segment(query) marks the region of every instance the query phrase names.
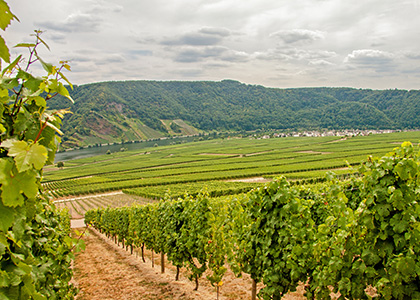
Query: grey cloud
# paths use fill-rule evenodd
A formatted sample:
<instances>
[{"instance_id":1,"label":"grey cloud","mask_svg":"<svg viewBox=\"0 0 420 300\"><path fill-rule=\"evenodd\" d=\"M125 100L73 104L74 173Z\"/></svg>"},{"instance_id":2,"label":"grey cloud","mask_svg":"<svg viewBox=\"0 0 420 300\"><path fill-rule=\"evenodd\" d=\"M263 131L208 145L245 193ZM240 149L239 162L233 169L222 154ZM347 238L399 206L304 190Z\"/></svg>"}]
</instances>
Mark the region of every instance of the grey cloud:
<instances>
[{"instance_id":1,"label":"grey cloud","mask_svg":"<svg viewBox=\"0 0 420 300\"><path fill-rule=\"evenodd\" d=\"M118 54L110 54L102 57L97 60L96 64L102 65L104 64L121 63L125 62L126 61L124 57L122 55Z\"/></svg>"},{"instance_id":2,"label":"grey cloud","mask_svg":"<svg viewBox=\"0 0 420 300\"><path fill-rule=\"evenodd\" d=\"M91 62L100 54L98 51L89 49L81 49L73 51L72 51L71 55L68 56L68 59L72 62Z\"/></svg>"},{"instance_id":3,"label":"grey cloud","mask_svg":"<svg viewBox=\"0 0 420 300\"><path fill-rule=\"evenodd\" d=\"M419 60L420 58L420 52L409 52L404 54L405 57L410 59Z\"/></svg>"},{"instance_id":4,"label":"grey cloud","mask_svg":"<svg viewBox=\"0 0 420 300\"><path fill-rule=\"evenodd\" d=\"M68 43L67 42L67 38L65 34L59 33L50 33L52 34L48 34L48 39L49 39L57 43L64 44Z\"/></svg>"},{"instance_id":5,"label":"grey cloud","mask_svg":"<svg viewBox=\"0 0 420 300\"><path fill-rule=\"evenodd\" d=\"M199 32L205 34L223 36L221 37L226 37L230 35L231 35L231 33L228 29L222 28L205 27L201 29L200 28Z\"/></svg>"},{"instance_id":6,"label":"grey cloud","mask_svg":"<svg viewBox=\"0 0 420 300\"><path fill-rule=\"evenodd\" d=\"M229 64L227 63L207 63L209 64L205 64L205 69L219 69L229 67Z\"/></svg>"},{"instance_id":7,"label":"grey cloud","mask_svg":"<svg viewBox=\"0 0 420 300\"><path fill-rule=\"evenodd\" d=\"M162 43L165 45L193 45L197 46L214 45L221 41L222 38L220 36L208 35L197 33L193 33L191 34L187 34L176 39L165 41Z\"/></svg>"},{"instance_id":8,"label":"grey cloud","mask_svg":"<svg viewBox=\"0 0 420 300\"><path fill-rule=\"evenodd\" d=\"M134 37L135 42L141 44L153 44L157 43L156 39L152 37Z\"/></svg>"},{"instance_id":9,"label":"grey cloud","mask_svg":"<svg viewBox=\"0 0 420 300\"><path fill-rule=\"evenodd\" d=\"M253 55L258 59L265 60L288 60L292 58L290 56L283 53L277 49L270 49L264 52L257 52Z\"/></svg>"},{"instance_id":10,"label":"grey cloud","mask_svg":"<svg viewBox=\"0 0 420 300\"><path fill-rule=\"evenodd\" d=\"M69 62L89 62L91 61L91 57L86 55L81 54L78 54L70 56L69 60L71 61Z\"/></svg>"},{"instance_id":11,"label":"grey cloud","mask_svg":"<svg viewBox=\"0 0 420 300\"><path fill-rule=\"evenodd\" d=\"M194 48L189 48L181 50L175 57L175 61L180 62L196 62L204 60L202 59L220 57L222 54L228 50L227 48L218 46L217 46L212 47Z\"/></svg>"},{"instance_id":12,"label":"grey cloud","mask_svg":"<svg viewBox=\"0 0 420 300\"><path fill-rule=\"evenodd\" d=\"M220 59L224 61L233 62L244 62L248 61L250 56L248 53L240 51L230 50L226 52L225 52Z\"/></svg>"},{"instance_id":13,"label":"grey cloud","mask_svg":"<svg viewBox=\"0 0 420 300\"><path fill-rule=\"evenodd\" d=\"M312 42L316 40L323 39L325 38L325 33L324 33L320 31L316 31L304 29L294 29L290 30L282 30L271 34L270 37L274 37L279 38L285 42L287 44L301 43Z\"/></svg>"},{"instance_id":14,"label":"grey cloud","mask_svg":"<svg viewBox=\"0 0 420 300\"><path fill-rule=\"evenodd\" d=\"M40 22L35 24L41 28L45 28L56 31L63 32L78 32L76 33L85 32L98 32L101 24L102 24L102 20L99 18L90 14L80 13L76 13L68 16L64 21L60 22L54 22L50 21Z\"/></svg>"},{"instance_id":15,"label":"grey cloud","mask_svg":"<svg viewBox=\"0 0 420 300\"><path fill-rule=\"evenodd\" d=\"M218 46L208 46L206 47L192 47L183 49L178 52L174 60L177 62L182 62L187 63L198 62L202 61L206 59L210 59L223 61L230 62L244 62L248 60L249 56L247 53L233 50L226 47Z\"/></svg>"},{"instance_id":16,"label":"grey cloud","mask_svg":"<svg viewBox=\"0 0 420 300\"><path fill-rule=\"evenodd\" d=\"M174 70L170 73L177 75L179 75L186 78L193 78L199 76L203 74L203 70L199 69L176 69L178 70Z\"/></svg>"},{"instance_id":17,"label":"grey cloud","mask_svg":"<svg viewBox=\"0 0 420 300\"><path fill-rule=\"evenodd\" d=\"M222 41L222 39L230 35L230 33L227 29L219 28L203 28L195 32L187 33L177 37L160 42L164 45L172 46L181 45L202 46L206 46L215 45Z\"/></svg>"},{"instance_id":18,"label":"grey cloud","mask_svg":"<svg viewBox=\"0 0 420 300\"><path fill-rule=\"evenodd\" d=\"M131 50L128 52L130 55L137 56L151 56L153 55L153 51L149 50L144 50L141 49L137 50Z\"/></svg>"},{"instance_id":19,"label":"grey cloud","mask_svg":"<svg viewBox=\"0 0 420 300\"><path fill-rule=\"evenodd\" d=\"M403 70L402 73L405 74L412 75L418 77L420 77L420 67L416 67L418 68L414 68Z\"/></svg>"}]
</instances>

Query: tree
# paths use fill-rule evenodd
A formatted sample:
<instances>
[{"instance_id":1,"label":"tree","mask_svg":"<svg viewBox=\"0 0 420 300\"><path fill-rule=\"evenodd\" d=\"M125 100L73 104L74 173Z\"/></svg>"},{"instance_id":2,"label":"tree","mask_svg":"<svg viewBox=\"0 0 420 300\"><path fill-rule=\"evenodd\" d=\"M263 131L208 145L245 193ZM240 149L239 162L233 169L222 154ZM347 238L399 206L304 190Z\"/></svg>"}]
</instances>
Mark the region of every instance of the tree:
<instances>
[{"instance_id":1,"label":"tree","mask_svg":"<svg viewBox=\"0 0 420 300\"><path fill-rule=\"evenodd\" d=\"M71 86L62 71L70 68L67 62L61 62L58 67L45 62L39 57L37 49L41 46L49 47L41 37L42 31L36 31L32 35L36 42L19 44L14 47L29 49L29 56L25 61L22 54L2 70L0 81L0 250L0 299L72 299L76 289L68 283L73 275L70 266L73 248L77 246L76 241L69 236L70 225L68 212L59 212L43 192L41 185L44 164L53 164L59 139L61 119L67 111L63 110L47 111L47 101L59 94L71 99L68 91L63 84L63 80ZM0 0L0 26L4 31L12 21L18 18L11 13L6 1ZM4 39L0 37L0 58L6 63L10 62L10 55ZM46 72L45 76L38 78L29 72L34 63L40 63Z\"/></svg>"},{"instance_id":2,"label":"tree","mask_svg":"<svg viewBox=\"0 0 420 300\"><path fill-rule=\"evenodd\" d=\"M64 162L60 161L58 162L57 163L57 167L59 168L63 168L64 166Z\"/></svg>"}]
</instances>

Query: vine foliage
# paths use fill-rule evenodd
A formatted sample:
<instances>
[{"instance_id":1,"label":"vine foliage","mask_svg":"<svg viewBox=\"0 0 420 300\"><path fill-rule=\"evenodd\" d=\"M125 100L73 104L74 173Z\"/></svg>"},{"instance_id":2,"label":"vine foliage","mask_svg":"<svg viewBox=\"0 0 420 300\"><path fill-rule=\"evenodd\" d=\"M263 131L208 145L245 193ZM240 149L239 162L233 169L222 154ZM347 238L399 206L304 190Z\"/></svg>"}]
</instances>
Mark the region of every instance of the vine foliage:
<instances>
[{"instance_id":1,"label":"vine foliage","mask_svg":"<svg viewBox=\"0 0 420 300\"><path fill-rule=\"evenodd\" d=\"M420 155L409 141L380 158L370 157L356 169L357 173L348 180L340 181L329 173L324 183L301 186L291 185L283 176L242 196L212 198L204 191L195 197L187 195L183 198L173 199L168 195L162 202L135 207L126 207L128 218L118 218L121 208L89 210L85 215L85 222L116 237L125 228L132 228L127 233L133 237L124 237L127 241L140 241L136 246L144 246L157 252L166 252L169 261L179 268L186 267L189 271L189 279L197 281L207 271L207 278L218 291L223 285L223 277L228 266L236 275L249 274L255 282L261 282L265 285L258 294L263 300L280 299L287 293L295 290L300 283L304 283L306 299L329 299L332 291L342 299L420 299L419 275L420 271L420 206Z\"/></svg>"},{"instance_id":2,"label":"vine foliage","mask_svg":"<svg viewBox=\"0 0 420 300\"><path fill-rule=\"evenodd\" d=\"M47 101L59 94L70 99L69 93L62 81L71 84L61 71L70 69L68 62L60 62L59 67L45 62L38 54L38 47L50 48L41 37L41 31L35 31L32 35L35 42L17 44L16 48L26 48L29 53L27 59L21 54L10 63L10 55L4 39L0 37L0 57L7 65L1 72L0 85L0 215L0 299L72 299L76 289L69 282L72 276L70 265L73 249L77 247L76 240L70 237L68 212L59 212L43 193L41 183L44 165L53 163L59 139L61 119L67 110L47 110ZM12 21L18 19L11 12L6 2L0 0L0 27L4 31ZM41 77L30 74L34 64L41 64L47 74Z\"/></svg>"}]
</instances>

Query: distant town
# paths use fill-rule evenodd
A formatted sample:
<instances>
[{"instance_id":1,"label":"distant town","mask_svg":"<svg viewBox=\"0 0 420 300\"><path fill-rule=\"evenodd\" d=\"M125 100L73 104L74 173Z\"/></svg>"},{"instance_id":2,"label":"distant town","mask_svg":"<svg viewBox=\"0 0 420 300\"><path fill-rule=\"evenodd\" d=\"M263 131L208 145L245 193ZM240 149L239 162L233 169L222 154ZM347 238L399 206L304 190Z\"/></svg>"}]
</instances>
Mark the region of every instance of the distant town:
<instances>
[{"instance_id":1,"label":"distant town","mask_svg":"<svg viewBox=\"0 0 420 300\"><path fill-rule=\"evenodd\" d=\"M355 130L339 130L317 131L305 131L301 132L281 133L274 133L273 136L274 138L283 137L315 137L336 136L348 137L355 136L365 136L373 134L380 134L397 132L402 130ZM270 138L270 135L264 135L263 138Z\"/></svg>"}]
</instances>

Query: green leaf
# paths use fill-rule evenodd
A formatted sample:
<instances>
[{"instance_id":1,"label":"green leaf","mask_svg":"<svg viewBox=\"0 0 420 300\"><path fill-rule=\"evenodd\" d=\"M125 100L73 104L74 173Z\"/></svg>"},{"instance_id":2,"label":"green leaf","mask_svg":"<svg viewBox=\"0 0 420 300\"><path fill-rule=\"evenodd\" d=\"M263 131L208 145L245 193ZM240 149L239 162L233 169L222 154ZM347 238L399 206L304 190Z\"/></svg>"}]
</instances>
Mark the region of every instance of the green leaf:
<instances>
[{"instance_id":1,"label":"green leaf","mask_svg":"<svg viewBox=\"0 0 420 300\"><path fill-rule=\"evenodd\" d=\"M22 193L24 193L28 198L32 198L36 196L39 190L39 186L36 182L36 175L34 171L29 171L18 173L13 163L10 159L0 159L0 180L2 193L1 195L2 201L4 205L10 207L14 207L23 205L24 197L23 199Z\"/></svg>"},{"instance_id":2,"label":"green leaf","mask_svg":"<svg viewBox=\"0 0 420 300\"><path fill-rule=\"evenodd\" d=\"M42 96L38 96L34 98L36 105L42 107L46 107L47 105L45 98L41 97Z\"/></svg>"},{"instance_id":3,"label":"green leaf","mask_svg":"<svg viewBox=\"0 0 420 300\"><path fill-rule=\"evenodd\" d=\"M3 0L0 0L0 27L3 31L4 30L10 25L12 20L15 19L19 21L17 17L11 12L9 7L7 3Z\"/></svg>"},{"instance_id":4,"label":"green leaf","mask_svg":"<svg viewBox=\"0 0 420 300\"><path fill-rule=\"evenodd\" d=\"M14 48L24 47L25 48L35 47L37 45L33 43L20 43L16 45L15 44Z\"/></svg>"},{"instance_id":5,"label":"green leaf","mask_svg":"<svg viewBox=\"0 0 420 300\"><path fill-rule=\"evenodd\" d=\"M3 37L0 36L0 58L7 62L10 62L10 55L9 50L3 38Z\"/></svg>"},{"instance_id":6,"label":"green leaf","mask_svg":"<svg viewBox=\"0 0 420 300\"><path fill-rule=\"evenodd\" d=\"M2 75L3 77L4 75L7 71L9 71L13 70L18 63L22 57L22 55L19 55L12 63L3 70Z\"/></svg>"},{"instance_id":7,"label":"green leaf","mask_svg":"<svg viewBox=\"0 0 420 300\"><path fill-rule=\"evenodd\" d=\"M391 218L390 223L396 233L401 233L405 231L406 231L409 226L409 224L405 219L401 218L402 217L398 214Z\"/></svg>"},{"instance_id":8,"label":"green leaf","mask_svg":"<svg viewBox=\"0 0 420 300\"><path fill-rule=\"evenodd\" d=\"M47 122L47 126L51 128L58 133L58 134L63 135L63 132L59 129L53 124L49 122Z\"/></svg>"},{"instance_id":9,"label":"green leaf","mask_svg":"<svg viewBox=\"0 0 420 300\"><path fill-rule=\"evenodd\" d=\"M410 257L402 257L398 262L396 266L396 267L398 271L399 272L405 276L415 276L416 274L415 270L416 264L416 262Z\"/></svg>"},{"instance_id":10,"label":"green leaf","mask_svg":"<svg viewBox=\"0 0 420 300\"><path fill-rule=\"evenodd\" d=\"M11 207L15 207L23 204L23 200L22 197L19 192L15 192L15 194L11 196L10 190L14 191L13 190L13 187L11 190L9 187L11 179L11 174L14 166L13 162L8 159L1 159L0 162L0 179L2 194L2 201L4 205Z\"/></svg>"},{"instance_id":11,"label":"green leaf","mask_svg":"<svg viewBox=\"0 0 420 300\"><path fill-rule=\"evenodd\" d=\"M60 84L59 82L58 90L59 94L67 98L73 103L74 103L74 101L71 97L68 91L61 82Z\"/></svg>"},{"instance_id":12,"label":"green leaf","mask_svg":"<svg viewBox=\"0 0 420 300\"><path fill-rule=\"evenodd\" d=\"M19 80L20 79L27 81L26 80L33 78L33 76L29 73L21 69L20 68L16 76Z\"/></svg>"},{"instance_id":13,"label":"green leaf","mask_svg":"<svg viewBox=\"0 0 420 300\"><path fill-rule=\"evenodd\" d=\"M47 74L52 74L53 72L54 66L52 64L44 62L41 58L37 56L37 57L39 60L44 69L45 70L49 73Z\"/></svg>"},{"instance_id":14,"label":"green leaf","mask_svg":"<svg viewBox=\"0 0 420 300\"><path fill-rule=\"evenodd\" d=\"M4 206L2 202L0 200L0 230L4 232L7 232L12 225L15 217L15 210L9 207ZM4 249L4 245L3 244L0 244L0 249L2 245ZM0 255L2 255L1 252L0 250Z\"/></svg>"},{"instance_id":15,"label":"green leaf","mask_svg":"<svg viewBox=\"0 0 420 300\"><path fill-rule=\"evenodd\" d=\"M39 170L44 166L48 157L48 153L47 149L43 146L37 143L30 145L27 142L23 141L14 140L10 139L2 143L3 147L7 148L9 156L15 157L14 158L17 168L19 172L23 172L30 169L34 167Z\"/></svg>"},{"instance_id":16,"label":"green leaf","mask_svg":"<svg viewBox=\"0 0 420 300\"><path fill-rule=\"evenodd\" d=\"M72 89L73 89L73 85L72 84L62 72L59 72L60 77L66 81L69 85L71 88ZM65 67L69 65L64 65ZM73 102L73 103L75 102L71 99Z\"/></svg>"},{"instance_id":17,"label":"green leaf","mask_svg":"<svg viewBox=\"0 0 420 300\"><path fill-rule=\"evenodd\" d=\"M407 180L414 177L416 175L418 167L416 163L412 160L405 160L401 161L396 165L394 169L396 173L400 176L401 179L406 180Z\"/></svg>"},{"instance_id":18,"label":"green leaf","mask_svg":"<svg viewBox=\"0 0 420 300\"><path fill-rule=\"evenodd\" d=\"M8 181L2 185L2 198L4 205L12 207L20 206L24 204L24 199L22 193L26 195L29 198L33 198L37 195L39 187L36 182L36 178L33 172L28 171L23 173L18 173L10 177Z\"/></svg>"},{"instance_id":19,"label":"green leaf","mask_svg":"<svg viewBox=\"0 0 420 300\"><path fill-rule=\"evenodd\" d=\"M39 36L41 35L37 35L38 40L49 50L50 50L50 48L46 42Z\"/></svg>"}]
</instances>

